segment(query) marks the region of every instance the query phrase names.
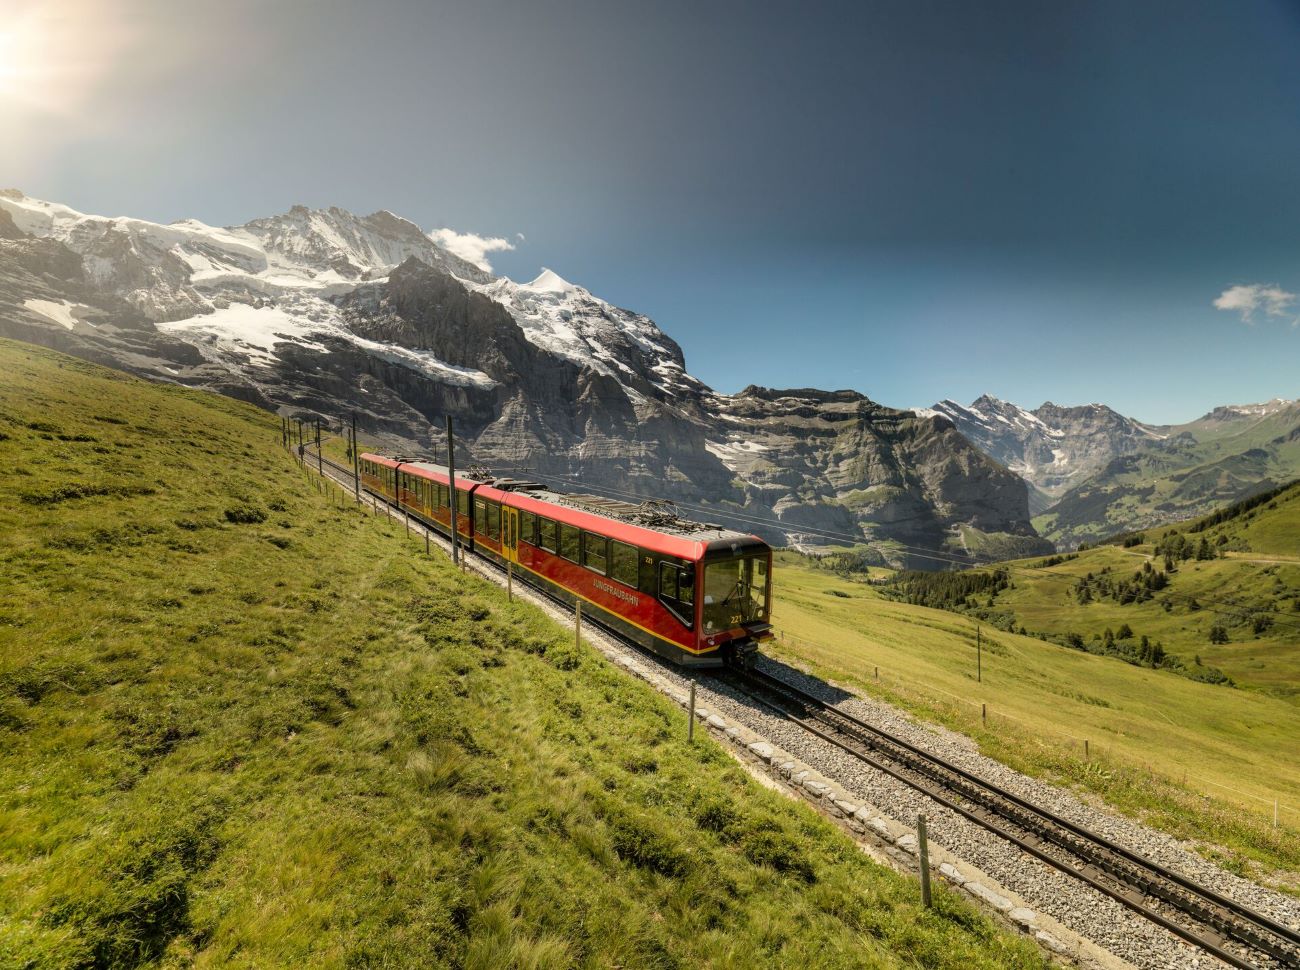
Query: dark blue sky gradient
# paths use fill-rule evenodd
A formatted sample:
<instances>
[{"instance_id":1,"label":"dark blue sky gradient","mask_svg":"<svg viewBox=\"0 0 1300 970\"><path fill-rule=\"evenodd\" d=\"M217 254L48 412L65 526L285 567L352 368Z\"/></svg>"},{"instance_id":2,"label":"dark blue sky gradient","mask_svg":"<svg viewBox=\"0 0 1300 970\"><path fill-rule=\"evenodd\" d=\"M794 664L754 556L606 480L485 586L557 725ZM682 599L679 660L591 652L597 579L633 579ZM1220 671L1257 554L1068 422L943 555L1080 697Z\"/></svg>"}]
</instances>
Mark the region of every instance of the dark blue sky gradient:
<instances>
[{"instance_id":1,"label":"dark blue sky gradient","mask_svg":"<svg viewBox=\"0 0 1300 970\"><path fill-rule=\"evenodd\" d=\"M301 203L396 211L426 226L526 238L514 252L494 255L496 270L527 280L544 264L610 300L649 313L684 346L691 371L724 392L747 385L853 387L896 407L991 393L1025 404L1106 402L1148 421L1187 421L1218 403L1300 396L1300 331L1289 316L1246 322L1210 304L1230 284L1271 283L1300 291L1300 5L1280 2L787 3L307 3L121 4L138 39L85 109L98 123L28 116L7 182L93 212L231 224Z\"/></svg>"}]
</instances>

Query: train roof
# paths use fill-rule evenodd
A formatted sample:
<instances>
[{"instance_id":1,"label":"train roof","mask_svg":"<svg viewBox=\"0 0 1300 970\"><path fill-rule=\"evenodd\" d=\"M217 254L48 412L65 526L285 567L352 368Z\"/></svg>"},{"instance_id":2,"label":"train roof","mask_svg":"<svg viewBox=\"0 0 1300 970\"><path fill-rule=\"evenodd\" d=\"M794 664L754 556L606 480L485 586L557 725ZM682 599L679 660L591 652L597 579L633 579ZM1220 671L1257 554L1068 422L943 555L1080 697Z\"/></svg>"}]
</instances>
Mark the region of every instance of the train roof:
<instances>
[{"instance_id":1,"label":"train roof","mask_svg":"<svg viewBox=\"0 0 1300 970\"><path fill-rule=\"evenodd\" d=\"M661 546L663 551L686 558L696 558L712 553L736 554L767 548L767 544L755 536L725 528L721 525L697 522L680 517L670 502L651 501L636 503L590 494L561 492L538 482L495 476L486 470L472 467L465 471L457 470L456 481L479 484L478 493L499 500L510 498L517 507L643 546ZM367 459L446 484L449 479L447 466L417 458L364 454Z\"/></svg>"}]
</instances>

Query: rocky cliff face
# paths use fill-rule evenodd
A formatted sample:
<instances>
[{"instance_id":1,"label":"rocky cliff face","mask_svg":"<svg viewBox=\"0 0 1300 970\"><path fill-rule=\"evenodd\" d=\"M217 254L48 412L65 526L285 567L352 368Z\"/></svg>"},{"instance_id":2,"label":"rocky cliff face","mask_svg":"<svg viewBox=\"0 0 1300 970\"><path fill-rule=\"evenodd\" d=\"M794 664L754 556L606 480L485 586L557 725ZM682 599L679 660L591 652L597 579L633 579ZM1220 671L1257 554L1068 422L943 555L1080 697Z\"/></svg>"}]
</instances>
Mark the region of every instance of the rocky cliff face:
<instances>
[{"instance_id":1,"label":"rocky cliff face","mask_svg":"<svg viewBox=\"0 0 1300 970\"><path fill-rule=\"evenodd\" d=\"M1061 495L1103 469L1116 457L1136 453L1165 438L1166 429L1143 424L1100 404L1064 407L1048 402L1031 411L985 394L966 407L948 399L917 413L941 415L950 419L959 431L986 454L1026 479L1031 484L1030 507L1035 513L1046 509Z\"/></svg>"},{"instance_id":2,"label":"rocky cliff face","mask_svg":"<svg viewBox=\"0 0 1300 970\"><path fill-rule=\"evenodd\" d=\"M560 484L679 500L691 513L731 523L774 539L809 544L872 542L887 560L940 568L956 553L1039 552L1044 546L1029 526L1025 483L973 448L947 418L890 410L854 392L776 391L752 387L735 396L717 395L688 373L680 348L647 317L609 304L548 270L521 285L447 251L413 224L385 211L361 218L340 209L295 208L281 215L222 230L190 220L168 225L86 215L9 190L0 193L0 335L32 341L157 379L205 387L287 413L339 418L354 411L368 436L406 450L439 447L443 416L452 414L467 458Z\"/></svg>"},{"instance_id":3,"label":"rocky cliff face","mask_svg":"<svg viewBox=\"0 0 1300 970\"><path fill-rule=\"evenodd\" d=\"M787 535L797 542L844 544L864 535L894 543L894 558L922 568L942 563L926 553L963 557L985 553L984 537L993 535L1026 556L1048 548L1023 521L1028 495L1024 481L978 451L942 416L921 416L884 407L853 391L775 390L751 386L734 396L711 396L708 409L719 419L708 449L731 469L744 493L745 511L756 518L779 518Z\"/></svg>"}]
</instances>

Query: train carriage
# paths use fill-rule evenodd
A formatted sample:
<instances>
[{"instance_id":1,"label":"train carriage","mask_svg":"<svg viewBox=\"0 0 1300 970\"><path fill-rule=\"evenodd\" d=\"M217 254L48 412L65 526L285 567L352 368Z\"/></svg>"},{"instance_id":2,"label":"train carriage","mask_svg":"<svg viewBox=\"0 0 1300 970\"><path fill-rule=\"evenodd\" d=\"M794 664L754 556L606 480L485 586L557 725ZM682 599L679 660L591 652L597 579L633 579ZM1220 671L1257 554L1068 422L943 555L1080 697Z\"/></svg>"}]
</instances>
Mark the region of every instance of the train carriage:
<instances>
[{"instance_id":1,"label":"train carriage","mask_svg":"<svg viewBox=\"0 0 1300 970\"><path fill-rule=\"evenodd\" d=\"M464 547L503 566L509 562L521 579L570 604L581 602L585 614L643 646L686 666L715 666L747 659L770 633L771 550L754 536L688 521L628 503L593 496L560 493L531 482L456 475L458 531ZM368 454L360 456L362 480L367 488L444 534L450 535L450 478L446 467L427 462Z\"/></svg>"}]
</instances>

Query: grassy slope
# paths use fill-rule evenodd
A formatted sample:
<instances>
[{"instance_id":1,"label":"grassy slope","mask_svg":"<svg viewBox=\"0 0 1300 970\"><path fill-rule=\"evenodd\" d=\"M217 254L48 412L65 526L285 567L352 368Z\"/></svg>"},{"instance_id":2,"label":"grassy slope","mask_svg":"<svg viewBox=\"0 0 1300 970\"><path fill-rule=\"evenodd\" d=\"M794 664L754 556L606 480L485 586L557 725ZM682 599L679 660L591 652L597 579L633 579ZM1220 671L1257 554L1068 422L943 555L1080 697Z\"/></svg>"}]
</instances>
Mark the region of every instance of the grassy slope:
<instances>
[{"instance_id":1,"label":"grassy slope","mask_svg":"<svg viewBox=\"0 0 1300 970\"><path fill-rule=\"evenodd\" d=\"M1040 965L1039 955L943 892L938 911L921 911L913 885L875 865L815 814L759 787L709 739L687 747L681 711L612 668L531 607L507 603L497 587L454 573L441 557L425 559L400 531L317 494L278 447L276 419L224 398L151 385L35 348L0 341L0 814L0 965L475 966Z\"/></svg>"},{"instance_id":2,"label":"grassy slope","mask_svg":"<svg viewBox=\"0 0 1300 970\"><path fill-rule=\"evenodd\" d=\"M1016 571L1015 588L997 596L994 609L1014 612L1018 624L1032 631L1059 634L1077 632L1088 638L1127 623L1137 635L1146 634L1189 662L1198 654L1207 665L1219 667L1242 687L1262 689L1300 702L1300 486L1296 485L1270 503L1196 533L1188 532L1192 524L1146 531L1147 542L1127 550L1107 545L1084 551L1079 557L1048 569ZM1130 577L1154 551L1154 544L1170 531L1184 532L1197 543L1204 536L1217 548L1245 550L1226 552L1226 559L1181 562L1168 587L1148 602L1121 605L1108 598L1081 605L1072 593L1073 581L1108 567L1117 577ZM1252 608L1273 611L1274 627L1257 635L1248 619ZM1224 625L1230 640L1225 644L1210 644L1208 635L1213 625ZM1163 557L1156 557L1152 566L1163 569ZM1167 613L1161 602L1167 598L1172 608ZM1193 597L1203 608L1194 610Z\"/></svg>"},{"instance_id":3,"label":"grassy slope","mask_svg":"<svg viewBox=\"0 0 1300 970\"><path fill-rule=\"evenodd\" d=\"M1154 671L984 627L983 683L976 683L975 621L952 613L889 601L870 587L809 566L796 554L782 553L777 567L774 621L783 638L769 652L805 664L971 734L986 752L1016 767L1089 790L1169 831L1228 848L1234 866L1255 859L1265 870L1300 871L1300 767L1295 758L1295 738L1300 736L1300 710L1292 703L1258 693L1196 683L1166 671ZM1275 836L1265 815L1277 795L1285 805L1283 833ZM1270 805L1212 786L1216 782L1269 801ZM1082 738L1090 739L1092 762L1083 761ZM980 703L989 705L988 729L981 726Z\"/></svg>"}]
</instances>

